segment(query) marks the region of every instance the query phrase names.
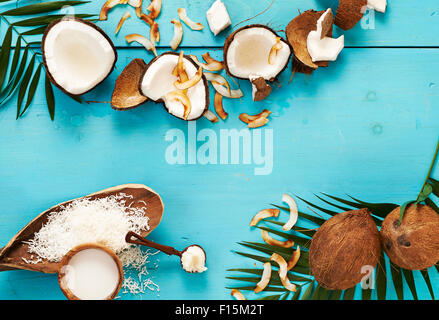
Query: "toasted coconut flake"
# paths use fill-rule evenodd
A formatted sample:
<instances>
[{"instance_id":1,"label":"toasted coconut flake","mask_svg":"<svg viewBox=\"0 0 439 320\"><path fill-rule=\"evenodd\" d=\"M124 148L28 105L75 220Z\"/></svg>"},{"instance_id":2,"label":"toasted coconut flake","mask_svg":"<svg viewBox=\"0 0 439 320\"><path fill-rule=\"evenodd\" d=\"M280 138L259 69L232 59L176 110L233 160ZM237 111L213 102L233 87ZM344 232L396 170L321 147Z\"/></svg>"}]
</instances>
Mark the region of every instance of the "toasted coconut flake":
<instances>
[{"instance_id":1,"label":"toasted coconut flake","mask_svg":"<svg viewBox=\"0 0 439 320\"><path fill-rule=\"evenodd\" d=\"M232 289L231 291L231 295L237 299L235 300L246 300L246 299L242 293L237 289Z\"/></svg>"},{"instance_id":2,"label":"toasted coconut flake","mask_svg":"<svg viewBox=\"0 0 439 320\"><path fill-rule=\"evenodd\" d=\"M210 110L206 110L206 112L202 115L206 118L213 123L215 123L219 121L218 117L211 111Z\"/></svg>"},{"instance_id":3,"label":"toasted coconut flake","mask_svg":"<svg viewBox=\"0 0 439 320\"><path fill-rule=\"evenodd\" d=\"M204 74L207 80L211 82L216 91L224 97L231 98L240 98L244 95L240 89L232 90L231 91L230 86L227 81L224 77L218 74L211 73L207 73L205 72Z\"/></svg>"},{"instance_id":4,"label":"toasted coconut flake","mask_svg":"<svg viewBox=\"0 0 439 320\"><path fill-rule=\"evenodd\" d=\"M136 8L138 8L142 6L142 0L128 0L128 4L133 7Z\"/></svg>"},{"instance_id":5,"label":"toasted coconut flake","mask_svg":"<svg viewBox=\"0 0 439 320\"><path fill-rule=\"evenodd\" d=\"M261 127L265 125L269 122L269 119L264 117L260 117L252 121L248 124L248 128L256 128Z\"/></svg>"},{"instance_id":6,"label":"toasted coconut flake","mask_svg":"<svg viewBox=\"0 0 439 320\"><path fill-rule=\"evenodd\" d=\"M173 74L177 77L178 77L181 82L185 82L189 80L189 78L185 70L184 63L184 53L185 52L181 51L178 59L177 65L173 71Z\"/></svg>"},{"instance_id":7,"label":"toasted coconut flake","mask_svg":"<svg viewBox=\"0 0 439 320\"><path fill-rule=\"evenodd\" d=\"M162 0L152 0L150 4L147 8L148 11L150 11L149 15L152 19L156 19L160 14L162 5Z\"/></svg>"},{"instance_id":8,"label":"toasted coconut flake","mask_svg":"<svg viewBox=\"0 0 439 320\"><path fill-rule=\"evenodd\" d=\"M182 81L181 79L177 80L174 84L177 89L182 90L186 90L196 85L202 78L203 72L203 70L200 66L196 73L193 77L187 80Z\"/></svg>"},{"instance_id":9,"label":"toasted coconut flake","mask_svg":"<svg viewBox=\"0 0 439 320\"><path fill-rule=\"evenodd\" d=\"M300 248L298 245L297 248L293 253L292 256L287 265L287 267L288 271L294 268L300 258Z\"/></svg>"},{"instance_id":10,"label":"toasted coconut flake","mask_svg":"<svg viewBox=\"0 0 439 320\"><path fill-rule=\"evenodd\" d=\"M348 30L354 27L362 18L365 12L367 6L368 0L339 0L339 5L336 14L334 23L339 27L344 30Z\"/></svg>"},{"instance_id":11,"label":"toasted coconut flake","mask_svg":"<svg viewBox=\"0 0 439 320\"><path fill-rule=\"evenodd\" d=\"M294 246L294 241L290 240L282 241L272 238L266 230L261 230L261 234L263 239L267 244L281 247L286 248L290 248Z\"/></svg>"},{"instance_id":12,"label":"toasted coconut flake","mask_svg":"<svg viewBox=\"0 0 439 320\"><path fill-rule=\"evenodd\" d=\"M150 40L143 36L139 34L130 34L125 37L125 38L128 43L135 42L137 42L141 44L148 50L153 52L156 57L157 55L157 51L156 53L155 45Z\"/></svg>"},{"instance_id":13,"label":"toasted coconut flake","mask_svg":"<svg viewBox=\"0 0 439 320\"><path fill-rule=\"evenodd\" d=\"M296 292L296 286L289 281L287 273L288 273L287 264L283 257L276 253L273 253L273 254L270 259L271 260L275 262L279 265L279 276L283 285L287 290L291 291Z\"/></svg>"},{"instance_id":14,"label":"toasted coconut flake","mask_svg":"<svg viewBox=\"0 0 439 320\"><path fill-rule=\"evenodd\" d=\"M180 44L182 40L183 34L183 30L182 25L180 21L176 19L171 20L171 23L174 24L174 35L170 43L171 48L174 50L176 50Z\"/></svg>"},{"instance_id":15,"label":"toasted coconut flake","mask_svg":"<svg viewBox=\"0 0 439 320\"><path fill-rule=\"evenodd\" d=\"M249 115L246 113L242 113L239 115L239 119L245 123L248 124L253 121L257 119L262 117L267 118L271 113L271 111L264 109L262 112L256 115Z\"/></svg>"},{"instance_id":16,"label":"toasted coconut flake","mask_svg":"<svg viewBox=\"0 0 439 320\"><path fill-rule=\"evenodd\" d=\"M139 89L139 85L140 79L146 68L145 62L141 59L135 59L129 63L118 77L116 80L115 87L112 96L111 101L111 105L113 109L120 110L126 110L134 108L140 105L148 99L140 93Z\"/></svg>"},{"instance_id":17,"label":"toasted coconut flake","mask_svg":"<svg viewBox=\"0 0 439 320\"><path fill-rule=\"evenodd\" d=\"M266 288L270 281L271 277L271 263L269 262L267 262L263 264L263 268L264 268L261 279L257 284L255 289L254 290L255 293L257 293L261 292Z\"/></svg>"},{"instance_id":18,"label":"toasted coconut flake","mask_svg":"<svg viewBox=\"0 0 439 320\"><path fill-rule=\"evenodd\" d=\"M260 211L251 219L250 226L256 226L261 220L273 217L278 217L280 210L278 209L264 209Z\"/></svg>"},{"instance_id":19,"label":"toasted coconut flake","mask_svg":"<svg viewBox=\"0 0 439 320\"><path fill-rule=\"evenodd\" d=\"M152 26L151 25L150 34L150 39L155 43L159 42L160 41L160 37L159 26L157 22L154 22Z\"/></svg>"},{"instance_id":20,"label":"toasted coconut flake","mask_svg":"<svg viewBox=\"0 0 439 320\"><path fill-rule=\"evenodd\" d=\"M99 19L100 20L107 20L108 16L108 12L114 7L117 5L121 4L125 4L128 3L128 0L108 0L102 7L100 12Z\"/></svg>"},{"instance_id":21,"label":"toasted coconut flake","mask_svg":"<svg viewBox=\"0 0 439 320\"><path fill-rule=\"evenodd\" d=\"M274 44L270 50L268 61L269 64L272 65L274 64L274 61L277 56L278 52L278 51L282 49L282 45L280 41L281 39L280 37L276 37L276 44Z\"/></svg>"},{"instance_id":22,"label":"toasted coconut flake","mask_svg":"<svg viewBox=\"0 0 439 320\"><path fill-rule=\"evenodd\" d=\"M286 224L281 228L286 231L287 231L291 230L296 223L298 219L298 210L297 205L293 198L289 195L287 194L283 194L282 199L283 202L287 203L290 209L290 215L289 219Z\"/></svg>"},{"instance_id":23,"label":"toasted coconut flake","mask_svg":"<svg viewBox=\"0 0 439 320\"><path fill-rule=\"evenodd\" d=\"M212 61L207 63L207 64L200 62L196 56L192 55L190 55L190 56L195 63L200 66L204 69L208 71L219 71L223 69L224 67L224 66L221 62L215 61L217 60L212 59Z\"/></svg>"},{"instance_id":24,"label":"toasted coconut flake","mask_svg":"<svg viewBox=\"0 0 439 320\"><path fill-rule=\"evenodd\" d=\"M223 120L224 120L228 117L228 113L223 109L223 104L222 99L223 101L223 96L217 92L215 94L214 100L214 104L215 110L219 117Z\"/></svg>"},{"instance_id":25,"label":"toasted coconut flake","mask_svg":"<svg viewBox=\"0 0 439 320\"><path fill-rule=\"evenodd\" d=\"M179 18L187 25L193 30L194 30L198 31L203 29L204 27L201 23L197 23L192 21L187 15L187 10L184 8L178 8L178 10Z\"/></svg>"},{"instance_id":26,"label":"toasted coconut flake","mask_svg":"<svg viewBox=\"0 0 439 320\"><path fill-rule=\"evenodd\" d=\"M136 13L139 17L142 20L146 23L151 27L154 25L155 21L150 17L146 14L141 12L141 8L140 11L137 8ZM137 12L138 11L140 12Z\"/></svg>"},{"instance_id":27,"label":"toasted coconut flake","mask_svg":"<svg viewBox=\"0 0 439 320\"><path fill-rule=\"evenodd\" d=\"M183 105L184 109L184 114L183 116L184 120L187 120L189 113L190 115L191 108L191 104L190 100L186 94L183 90L175 90L166 94L165 99L167 101L177 101L181 103Z\"/></svg>"},{"instance_id":28,"label":"toasted coconut flake","mask_svg":"<svg viewBox=\"0 0 439 320\"><path fill-rule=\"evenodd\" d=\"M128 12L127 10L121 18L119 22L115 31L115 34L117 34L120 30L125 21L131 16L129 11Z\"/></svg>"},{"instance_id":29,"label":"toasted coconut flake","mask_svg":"<svg viewBox=\"0 0 439 320\"><path fill-rule=\"evenodd\" d=\"M142 14L142 10L141 5L140 7L136 7L135 10L136 14L138 18L142 18L141 17L143 13Z\"/></svg>"}]
</instances>

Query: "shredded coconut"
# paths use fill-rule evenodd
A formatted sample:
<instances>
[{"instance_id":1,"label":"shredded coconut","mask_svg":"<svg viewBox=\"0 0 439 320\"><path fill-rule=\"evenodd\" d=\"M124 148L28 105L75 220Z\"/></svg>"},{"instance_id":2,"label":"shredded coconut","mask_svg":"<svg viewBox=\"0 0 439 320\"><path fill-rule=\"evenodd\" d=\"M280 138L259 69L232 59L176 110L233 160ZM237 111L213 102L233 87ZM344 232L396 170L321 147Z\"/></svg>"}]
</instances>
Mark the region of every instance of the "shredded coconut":
<instances>
[{"instance_id":1,"label":"shredded coconut","mask_svg":"<svg viewBox=\"0 0 439 320\"><path fill-rule=\"evenodd\" d=\"M73 248L78 245L86 243L99 243L113 250L118 254L131 247L124 239L129 230L140 234L142 230L149 230L148 220L150 219L145 215L146 208L135 208L131 207L132 201L128 204L126 199L131 199L134 197L120 192L119 194L97 199L84 198L75 200L66 206L62 206L60 211L49 214L48 220L39 231L35 233L34 238L26 242L29 247L28 252L36 254L39 258L28 263L37 263L38 259L42 259L54 262L60 262L64 255Z\"/></svg>"}]
</instances>

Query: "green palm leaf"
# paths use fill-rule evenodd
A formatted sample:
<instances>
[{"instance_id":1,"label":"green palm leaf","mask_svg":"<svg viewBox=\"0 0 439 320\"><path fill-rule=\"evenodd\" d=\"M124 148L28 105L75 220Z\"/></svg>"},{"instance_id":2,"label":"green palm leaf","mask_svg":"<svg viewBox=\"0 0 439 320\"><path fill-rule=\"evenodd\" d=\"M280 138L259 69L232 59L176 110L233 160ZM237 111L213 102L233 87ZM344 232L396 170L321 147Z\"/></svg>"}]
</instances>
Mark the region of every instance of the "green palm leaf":
<instances>
[{"instance_id":1,"label":"green palm leaf","mask_svg":"<svg viewBox=\"0 0 439 320\"><path fill-rule=\"evenodd\" d=\"M316 223L314 224L320 225L327 221L321 218L310 215L299 211L298 213L300 217L302 217L310 221ZM289 208L281 206L279 206L274 204L270 204L273 206L288 213L290 212Z\"/></svg>"},{"instance_id":2,"label":"green palm leaf","mask_svg":"<svg viewBox=\"0 0 439 320\"><path fill-rule=\"evenodd\" d=\"M0 15L9 16L17 16L37 14L45 13L61 9L65 6L74 6L91 2L89 1L53 1L51 2L45 2L33 4L13 9L0 13Z\"/></svg>"},{"instance_id":3,"label":"green palm leaf","mask_svg":"<svg viewBox=\"0 0 439 320\"><path fill-rule=\"evenodd\" d=\"M415 300L418 300L417 291L416 293L416 288L414 280L413 272L409 270L402 269L403 273L409 288Z\"/></svg>"},{"instance_id":4,"label":"green palm leaf","mask_svg":"<svg viewBox=\"0 0 439 320\"><path fill-rule=\"evenodd\" d=\"M386 298L387 284L386 263L385 256L381 255L379 264L377 268L376 280L377 294L377 299L380 300L385 300Z\"/></svg>"},{"instance_id":5,"label":"green palm leaf","mask_svg":"<svg viewBox=\"0 0 439 320\"><path fill-rule=\"evenodd\" d=\"M45 82L45 88L46 100L49 113L51 119L53 122L55 115L55 100L54 98L52 86L48 77L46 73Z\"/></svg>"},{"instance_id":6,"label":"green palm leaf","mask_svg":"<svg viewBox=\"0 0 439 320\"><path fill-rule=\"evenodd\" d=\"M399 300L403 300L404 298L403 289L402 270L401 268L390 262L390 268L394 286L397 296Z\"/></svg>"},{"instance_id":7,"label":"green palm leaf","mask_svg":"<svg viewBox=\"0 0 439 320\"><path fill-rule=\"evenodd\" d=\"M315 281L312 281L308 286L303 295L301 298L301 300L308 300L312 293L314 288L314 285Z\"/></svg>"},{"instance_id":8,"label":"green palm leaf","mask_svg":"<svg viewBox=\"0 0 439 320\"><path fill-rule=\"evenodd\" d=\"M435 297L431 282L429 277L428 270L422 270L420 271L426 283L430 294L433 300L435 300Z\"/></svg>"},{"instance_id":9,"label":"green palm leaf","mask_svg":"<svg viewBox=\"0 0 439 320\"><path fill-rule=\"evenodd\" d=\"M10 81L14 78L16 69L17 68L20 57L21 52L21 48L22 36L20 35L17 39L15 46L13 58L12 60L10 72L8 82L12 82ZM1 85L0 87L1 89Z\"/></svg>"},{"instance_id":10,"label":"green palm leaf","mask_svg":"<svg viewBox=\"0 0 439 320\"><path fill-rule=\"evenodd\" d=\"M1 89L5 80L9 64L10 51L12 40L12 28L10 25L7 30L2 44L2 48L0 54L0 87Z\"/></svg>"},{"instance_id":11,"label":"green palm leaf","mask_svg":"<svg viewBox=\"0 0 439 320\"><path fill-rule=\"evenodd\" d=\"M35 63L35 59L36 55L34 53L29 64L24 74L20 87L18 95L17 104L17 113L16 118L18 119L20 115L22 103L31 78Z\"/></svg>"},{"instance_id":12,"label":"green palm leaf","mask_svg":"<svg viewBox=\"0 0 439 320\"><path fill-rule=\"evenodd\" d=\"M343 292L342 290L334 290L331 295L330 298L330 300L340 300L341 296L342 296Z\"/></svg>"},{"instance_id":13,"label":"green palm leaf","mask_svg":"<svg viewBox=\"0 0 439 320\"><path fill-rule=\"evenodd\" d=\"M12 23L12 26L21 27L43 26L46 26L52 22L60 19L66 16L62 14L55 14L53 15L49 15L30 18L19 21ZM88 14L76 14L75 17L84 18L89 18L94 16L96 15Z\"/></svg>"},{"instance_id":14,"label":"green palm leaf","mask_svg":"<svg viewBox=\"0 0 439 320\"><path fill-rule=\"evenodd\" d=\"M33 99L39 82L41 70L42 68L42 63L40 63L30 83L28 92L27 96L27 100L24 108L20 115L20 118L24 114L30 105Z\"/></svg>"},{"instance_id":15,"label":"green palm leaf","mask_svg":"<svg viewBox=\"0 0 439 320\"><path fill-rule=\"evenodd\" d=\"M344 291L343 301L344 300L353 300L355 295L356 288L355 286L351 288Z\"/></svg>"},{"instance_id":16,"label":"green palm leaf","mask_svg":"<svg viewBox=\"0 0 439 320\"><path fill-rule=\"evenodd\" d=\"M281 287L268 286L263 290L266 292L284 292L285 290L285 288ZM238 287L226 287L226 289L235 289L245 291L253 291L255 287L253 286L242 286Z\"/></svg>"}]
</instances>

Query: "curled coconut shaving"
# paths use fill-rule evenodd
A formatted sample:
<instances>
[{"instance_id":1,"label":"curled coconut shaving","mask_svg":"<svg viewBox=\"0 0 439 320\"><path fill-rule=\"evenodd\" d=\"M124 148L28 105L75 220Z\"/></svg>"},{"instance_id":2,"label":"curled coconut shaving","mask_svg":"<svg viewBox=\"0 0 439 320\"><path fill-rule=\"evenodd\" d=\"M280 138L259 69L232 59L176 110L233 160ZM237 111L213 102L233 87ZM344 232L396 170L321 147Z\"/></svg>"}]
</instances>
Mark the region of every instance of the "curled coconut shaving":
<instances>
[{"instance_id":1,"label":"curled coconut shaving","mask_svg":"<svg viewBox=\"0 0 439 320\"><path fill-rule=\"evenodd\" d=\"M230 86L226 79L222 76L218 74L210 73L205 72L204 74L207 80L211 82L216 91L223 96L229 98L240 98L243 96L243 92L239 89L233 90L230 89Z\"/></svg>"},{"instance_id":2,"label":"curled coconut shaving","mask_svg":"<svg viewBox=\"0 0 439 320\"><path fill-rule=\"evenodd\" d=\"M271 263L269 262L267 262L263 264L263 271L261 279L257 284L255 289L254 290L255 293L257 293L261 292L266 288L270 281L271 277L272 270L271 267Z\"/></svg>"},{"instance_id":3,"label":"curled coconut shaving","mask_svg":"<svg viewBox=\"0 0 439 320\"><path fill-rule=\"evenodd\" d=\"M137 42L143 45L148 51L152 51L156 57L157 55L155 45L152 41L143 36L139 34L130 34L125 37L125 38L128 43L135 42Z\"/></svg>"},{"instance_id":4,"label":"curled coconut shaving","mask_svg":"<svg viewBox=\"0 0 439 320\"><path fill-rule=\"evenodd\" d=\"M252 219L249 226L255 226L261 221L265 219L274 217L278 217L280 210L278 209L266 209L259 211Z\"/></svg>"},{"instance_id":5,"label":"curled coconut shaving","mask_svg":"<svg viewBox=\"0 0 439 320\"><path fill-rule=\"evenodd\" d=\"M246 113L242 113L239 115L239 119L245 123L248 124L253 121L259 118L264 117L264 118L268 117L271 113L271 111L264 109L262 112L256 115L249 115Z\"/></svg>"},{"instance_id":6,"label":"curled coconut shaving","mask_svg":"<svg viewBox=\"0 0 439 320\"><path fill-rule=\"evenodd\" d=\"M176 19L171 20L171 23L174 24L174 35L170 43L171 48L174 50L176 50L180 44L182 40L183 34L183 30L182 25L180 21Z\"/></svg>"},{"instance_id":7,"label":"curled coconut shaving","mask_svg":"<svg viewBox=\"0 0 439 320\"><path fill-rule=\"evenodd\" d=\"M294 246L294 241L292 240L281 241L276 239L272 238L266 230L261 230L261 234L263 239L266 243L270 245L277 246L285 248L290 248Z\"/></svg>"},{"instance_id":8,"label":"curled coconut shaving","mask_svg":"<svg viewBox=\"0 0 439 320\"><path fill-rule=\"evenodd\" d=\"M203 30L204 26L200 23L197 23L191 20L187 15L187 10L184 8L178 8L178 10L179 18L189 27L193 30L194 30L198 31Z\"/></svg>"},{"instance_id":9,"label":"curled coconut shaving","mask_svg":"<svg viewBox=\"0 0 439 320\"><path fill-rule=\"evenodd\" d=\"M228 113L224 110L223 105L223 96L217 92L215 93L214 102L214 107L216 112L221 119L224 120L228 117Z\"/></svg>"},{"instance_id":10,"label":"curled coconut shaving","mask_svg":"<svg viewBox=\"0 0 439 320\"><path fill-rule=\"evenodd\" d=\"M149 16L150 18L155 19L160 15L162 4L162 0L152 0L150 4L147 8L148 11L150 11Z\"/></svg>"},{"instance_id":11,"label":"curled coconut shaving","mask_svg":"<svg viewBox=\"0 0 439 320\"><path fill-rule=\"evenodd\" d=\"M116 33L117 35L120 30L125 21L131 16L129 11L126 11L122 17L121 18L116 28L115 33L115 35Z\"/></svg>"},{"instance_id":12,"label":"curled coconut shaving","mask_svg":"<svg viewBox=\"0 0 439 320\"><path fill-rule=\"evenodd\" d=\"M293 253L291 258L288 262L287 267L288 271L292 269L296 266L297 263L300 258L300 252L301 254L300 248L298 245L297 248Z\"/></svg>"},{"instance_id":13,"label":"curled coconut shaving","mask_svg":"<svg viewBox=\"0 0 439 320\"><path fill-rule=\"evenodd\" d=\"M294 292L296 292L296 285L293 284L289 281L287 273L288 274L287 264L284 258L278 254L274 252L270 259L272 261L276 262L279 266L279 276L281 280L283 286L288 290Z\"/></svg>"},{"instance_id":14,"label":"curled coconut shaving","mask_svg":"<svg viewBox=\"0 0 439 320\"><path fill-rule=\"evenodd\" d=\"M287 194L283 194L282 199L283 202L287 203L290 209L290 214L289 219L286 224L281 228L286 231L290 231L297 222L298 218L298 210L297 205L293 198L289 195Z\"/></svg>"},{"instance_id":15,"label":"curled coconut shaving","mask_svg":"<svg viewBox=\"0 0 439 320\"><path fill-rule=\"evenodd\" d=\"M105 20L107 20L108 16L108 12L117 5L123 4L127 4L128 2L128 0L108 0L102 7L99 15L99 19L100 21Z\"/></svg>"},{"instance_id":16,"label":"curled coconut shaving","mask_svg":"<svg viewBox=\"0 0 439 320\"><path fill-rule=\"evenodd\" d=\"M237 289L232 289L231 291L231 295L237 300L246 300L246 299L242 293Z\"/></svg>"},{"instance_id":17,"label":"curled coconut shaving","mask_svg":"<svg viewBox=\"0 0 439 320\"><path fill-rule=\"evenodd\" d=\"M200 62L196 56L192 55L189 56L194 60L194 61L196 64L200 66L204 69L208 71L219 71L223 69L224 68L223 63L220 62L215 60L209 56L208 57L203 55L203 60L204 58L207 63L208 64ZM208 62L206 59L206 57L209 60Z\"/></svg>"},{"instance_id":18,"label":"curled coconut shaving","mask_svg":"<svg viewBox=\"0 0 439 320\"><path fill-rule=\"evenodd\" d=\"M206 118L210 121L210 122L215 123L219 121L218 117L211 111L210 110L206 110L204 114L202 115Z\"/></svg>"}]
</instances>

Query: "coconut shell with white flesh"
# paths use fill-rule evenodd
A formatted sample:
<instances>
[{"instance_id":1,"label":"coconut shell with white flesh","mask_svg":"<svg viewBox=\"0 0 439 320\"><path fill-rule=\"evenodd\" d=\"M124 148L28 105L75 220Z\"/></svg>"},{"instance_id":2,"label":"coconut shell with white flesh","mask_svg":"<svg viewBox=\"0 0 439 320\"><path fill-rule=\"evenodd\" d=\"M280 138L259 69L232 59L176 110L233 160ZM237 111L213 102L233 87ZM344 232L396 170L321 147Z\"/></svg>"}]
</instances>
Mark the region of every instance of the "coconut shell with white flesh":
<instances>
[{"instance_id":1,"label":"coconut shell with white flesh","mask_svg":"<svg viewBox=\"0 0 439 320\"><path fill-rule=\"evenodd\" d=\"M400 223L400 207L396 208L385 217L380 233L384 250L393 263L404 269L411 270L421 270L429 268L434 265L439 261L439 214L434 211L431 207L419 204L417 205L412 204L406 208L403 216L402 223Z\"/></svg>"},{"instance_id":2,"label":"coconut shell with white flesh","mask_svg":"<svg viewBox=\"0 0 439 320\"><path fill-rule=\"evenodd\" d=\"M140 79L144 72L146 68L146 63L141 59L136 58L129 63L122 72L116 80L115 87L112 95L111 104L112 108L116 110L126 110L134 108L142 104L147 101L147 98L140 93L139 89L139 85Z\"/></svg>"},{"instance_id":3,"label":"coconut shell with white flesh","mask_svg":"<svg viewBox=\"0 0 439 320\"><path fill-rule=\"evenodd\" d=\"M49 24L45 31L42 40L42 50L43 62L49 78L52 83L64 92L73 96L78 96L90 91L102 82L113 71L117 58L117 52L110 38L101 29L91 22L79 18L71 17L65 17Z\"/></svg>"},{"instance_id":4,"label":"coconut shell with white flesh","mask_svg":"<svg viewBox=\"0 0 439 320\"><path fill-rule=\"evenodd\" d=\"M338 214L326 221L317 231L312 239L309 254L310 267L313 275L320 286L330 290L344 290L352 287L359 283L366 274L361 270L365 266L370 266L374 269L377 264L381 254L381 245L379 233L376 225L368 209L361 209L359 210L349 211Z\"/></svg>"},{"instance_id":5,"label":"coconut shell with white flesh","mask_svg":"<svg viewBox=\"0 0 439 320\"><path fill-rule=\"evenodd\" d=\"M317 23L320 18L327 10L320 11L308 10L294 18L286 27L286 34L287 40L292 47L294 55L292 67L294 72L310 74L319 67L324 67L328 66L328 62L323 61L317 62L313 62L307 47L307 40L310 32L317 30ZM331 37L333 30L333 23L332 25L333 17L332 12L328 12L322 24L322 37Z\"/></svg>"},{"instance_id":6,"label":"coconut shell with white flesh","mask_svg":"<svg viewBox=\"0 0 439 320\"><path fill-rule=\"evenodd\" d=\"M340 28L344 30L348 30L354 27L362 18L366 10L367 6L368 0L339 0L339 5L336 14L334 23Z\"/></svg>"},{"instance_id":7,"label":"coconut shell with white flesh","mask_svg":"<svg viewBox=\"0 0 439 320\"><path fill-rule=\"evenodd\" d=\"M185 119L185 107L180 101L170 101L165 98L166 95L177 90L175 84L179 77L173 74L179 59L179 54L172 52L165 52L152 60L147 66L139 82L139 89L142 94L152 101L163 104L168 112L178 118L187 120L196 120L202 116L209 106L209 86L206 78L203 74L200 80L193 86L189 88L185 94L189 100L191 104L190 112ZM183 65L189 79L193 78L197 73L199 67L189 56L183 55Z\"/></svg>"},{"instance_id":8,"label":"coconut shell with white flesh","mask_svg":"<svg viewBox=\"0 0 439 320\"><path fill-rule=\"evenodd\" d=\"M37 216L12 238L7 245L0 250L0 271L20 269L48 273L56 273L59 267L59 263L46 261L46 260L33 264L26 263L23 259L32 260L31 253L27 252L29 247L25 242L33 238L35 233L37 233L47 221L50 214L54 212L58 212L77 199L73 199L68 201L61 203L45 211ZM146 214L149 218L149 225L150 229L142 232L141 234L144 238L158 226L162 218L164 206L162 200L158 194L147 186L139 184L125 184L102 190L78 199L87 198L94 200L122 193L134 197L129 201L132 201L132 206L142 208L146 206L142 203L147 203Z\"/></svg>"},{"instance_id":9,"label":"coconut shell with white flesh","mask_svg":"<svg viewBox=\"0 0 439 320\"><path fill-rule=\"evenodd\" d=\"M276 32L267 26L254 24L246 26L239 29L234 32L226 39L224 47L224 62L226 70L230 75L240 79L252 80L251 79L261 78L267 81L274 81L285 69L291 56L292 51L287 42L276 34Z\"/></svg>"}]
</instances>

